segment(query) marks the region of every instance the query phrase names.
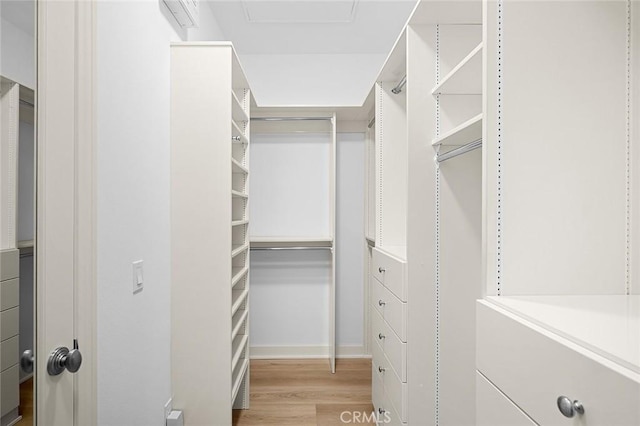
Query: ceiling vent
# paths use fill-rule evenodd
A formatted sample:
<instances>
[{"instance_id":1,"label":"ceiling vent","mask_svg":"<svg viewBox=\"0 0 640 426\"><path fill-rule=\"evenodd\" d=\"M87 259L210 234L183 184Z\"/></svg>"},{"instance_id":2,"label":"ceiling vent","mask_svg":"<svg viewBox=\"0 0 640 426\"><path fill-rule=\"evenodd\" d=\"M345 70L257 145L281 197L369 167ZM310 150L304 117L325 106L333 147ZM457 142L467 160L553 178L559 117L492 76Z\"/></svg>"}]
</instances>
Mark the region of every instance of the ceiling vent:
<instances>
[{"instance_id":1,"label":"ceiling vent","mask_svg":"<svg viewBox=\"0 0 640 426\"><path fill-rule=\"evenodd\" d=\"M178 23L183 28L189 28L198 27L199 23L199 0L163 0L166 5Z\"/></svg>"},{"instance_id":2,"label":"ceiling vent","mask_svg":"<svg viewBox=\"0 0 640 426\"><path fill-rule=\"evenodd\" d=\"M247 21L253 23L277 23L288 24L311 23L349 23L353 21L356 13L358 0L266 0L262 1L256 0L242 0L242 4Z\"/></svg>"}]
</instances>

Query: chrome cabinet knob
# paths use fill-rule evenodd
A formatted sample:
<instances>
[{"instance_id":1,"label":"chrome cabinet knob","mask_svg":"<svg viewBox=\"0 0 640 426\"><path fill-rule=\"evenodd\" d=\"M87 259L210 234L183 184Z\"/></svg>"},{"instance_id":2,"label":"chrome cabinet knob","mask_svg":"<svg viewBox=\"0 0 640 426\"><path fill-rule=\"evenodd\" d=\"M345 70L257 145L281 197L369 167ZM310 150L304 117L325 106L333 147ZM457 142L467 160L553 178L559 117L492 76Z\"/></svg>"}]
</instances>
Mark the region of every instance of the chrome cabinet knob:
<instances>
[{"instance_id":1,"label":"chrome cabinet knob","mask_svg":"<svg viewBox=\"0 0 640 426\"><path fill-rule=\"evenodd\" d=\"M387 270L385 268L379 267L378 269L379 273L383 273Z\"/></svg>"},{"instance_id":2,"label":"chrome cabinet knob","mask_svg":"<svg viewBox=\"0 0 640 426\"><path fill-rule=\"evenodd\" d=\"M380 340L385 339L385 335L384 335L381 333L379 333L378 337Z\"/></svg>"},{"instance_id":3,"label":"chrome cabinet knob","mask_svg":"<svg viewBox=\"0 0 640 426\"><path fill-rule=\"evenodd\" d=\"M571 418L577 413L581 415L585 412L584 408L581 402L577 400L572 400L565 396L559 396L557 399L557 404L558 408L562 414L566 417Z\"/></svg>"},{"instance_id":4,"label":"chrome cabinet knob","mask_svg":"<svg viewBox=\"0 0 640 426\"><path fill-rule=\"evenodd\" d=\"M387 411L382 408L379 408L378 410L379 414L383 414Z\"/></svg>"},{"instance_id":5,"label":"chrome cabinet knob","mask_svg":"<svg viewBox=\"0 0 640 426\"><path fill-rule=\"evenodd\" d=\"M31 374L33 371L34 359L34 355L32 350L28 349L23 352L20 359L20 363L22 371L27 374Z\"/></svg>"},{"instance_id":6,"label":"chrome cabinet knob","mask_svg":"<svg viewBox=\"0 0 640 426\"><path fill-rule=\"evenodd\" d=\"M385 368L384 368L380 366L379 365L378 370L380 373L384 373L385 372Z\"/></svg>"},{"instance_id":7,"label":"chrome cabinet knob","mask_svg":"<svg viewBox=\"0 0 640 426\"><path fill-rule=\"evenodd\" d=\"M384 300L379 300L378 302L379 306L383 306L386 305L386 302L382 301Z\"/></svg>"},{"instance_id":8,"label":"chrome cabinet knob","mask_svg":"<svg viewBox=\"0 0 640 426\"><path fill-rule=\"evenodd\" d=\"M59 347L52 351L47 362L47 371L49 375L54 376L61 374L65 369L72 373L76 372L80 369L82 362L82 355L79 350L77 340L74 338L74 347L71 351L66 347Z\"/></svg>"}]
</instances>

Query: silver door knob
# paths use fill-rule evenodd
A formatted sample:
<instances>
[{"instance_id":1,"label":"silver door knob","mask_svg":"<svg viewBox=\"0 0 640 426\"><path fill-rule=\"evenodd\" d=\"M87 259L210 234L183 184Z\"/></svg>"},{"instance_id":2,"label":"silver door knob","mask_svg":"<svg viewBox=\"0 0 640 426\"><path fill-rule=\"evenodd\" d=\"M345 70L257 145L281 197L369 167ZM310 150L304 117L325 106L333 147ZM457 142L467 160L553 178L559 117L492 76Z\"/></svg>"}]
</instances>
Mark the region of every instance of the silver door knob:
<instances>
[{"instance_id":1,"label":"silver door knob","mask_svg":"<svg viewBox=\"0 0 640 426\"><path fill-rule=\"evenodd\" d=\"M29 349L23 352L20 359L20 363L22 371L27 374L31 374L33 372L34 356L33 351Z\"/></svg>"},{"instance_id":2,"label":"silver door knob","mask_svg":"<svg viewBox=\"0 0 640 426\"><path fill-rule=\"evenodd\" d=\"M559 396L557 399L557 405L560 411L564 416L569 418L574 417L575 413L584 414L585 410L581 402L577 400L573 400L573 401L569 398L565 396Z\"/></svg>"},{"instance_id":3,"label":"silver door knob","mask_svg":"<svg viewBox=\"0 0 640 426\"><path fill-rule=\"evenodd\" d=\"M74 347L71 351L66 347L59 347L52 351L48 358L47 367L47 371L49 375L54 376L61 374L65 369L72 373L76 372L80 369L82 362L82 356L79 350L77 340L74 338Z\"/></svg>"}]
</instances>

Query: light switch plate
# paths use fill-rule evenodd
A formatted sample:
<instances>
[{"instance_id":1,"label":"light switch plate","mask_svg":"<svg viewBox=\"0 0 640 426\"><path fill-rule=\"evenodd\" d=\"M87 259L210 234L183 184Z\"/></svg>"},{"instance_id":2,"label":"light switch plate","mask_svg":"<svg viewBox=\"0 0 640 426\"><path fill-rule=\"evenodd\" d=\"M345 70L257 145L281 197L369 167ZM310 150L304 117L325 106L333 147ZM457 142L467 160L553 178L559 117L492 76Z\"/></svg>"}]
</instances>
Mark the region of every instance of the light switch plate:
<instances>
[{"instance_id":1,"label":"light switch plate","mask_svg":"<svg viewBox=\"0 0 640 426\"><path fill-rule=\"evenodd\" d=\"M132 289L134 294L139 292L143 290L144 283L143 260L133 261L133 285Z\"/></svg>"}]
</instances>

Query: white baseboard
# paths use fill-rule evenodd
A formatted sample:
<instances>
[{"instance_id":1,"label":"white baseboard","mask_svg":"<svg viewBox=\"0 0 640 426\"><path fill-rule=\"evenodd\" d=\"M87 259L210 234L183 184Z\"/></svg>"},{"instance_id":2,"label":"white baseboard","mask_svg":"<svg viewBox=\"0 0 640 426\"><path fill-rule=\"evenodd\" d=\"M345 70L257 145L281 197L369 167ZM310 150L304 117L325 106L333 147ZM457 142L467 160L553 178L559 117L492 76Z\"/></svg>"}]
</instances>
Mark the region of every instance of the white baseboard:
<instances>
[{"instance_id":1,"label":"white baseboard","mask_svg":"<svg viewBox=\"0 0 640 426\"><path fill-rule=\"evenodd\" d=\"M328 357L329 351L328 346L252 346L250 349L250 359L303 359L324 358ZM336 348L336 358L371 358L371 354L366 354L363 346L340 346Z\"/></svg>"}]
</instances>

